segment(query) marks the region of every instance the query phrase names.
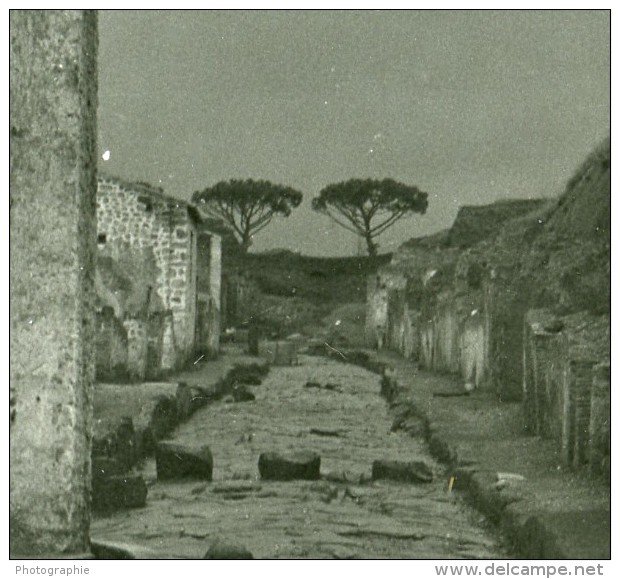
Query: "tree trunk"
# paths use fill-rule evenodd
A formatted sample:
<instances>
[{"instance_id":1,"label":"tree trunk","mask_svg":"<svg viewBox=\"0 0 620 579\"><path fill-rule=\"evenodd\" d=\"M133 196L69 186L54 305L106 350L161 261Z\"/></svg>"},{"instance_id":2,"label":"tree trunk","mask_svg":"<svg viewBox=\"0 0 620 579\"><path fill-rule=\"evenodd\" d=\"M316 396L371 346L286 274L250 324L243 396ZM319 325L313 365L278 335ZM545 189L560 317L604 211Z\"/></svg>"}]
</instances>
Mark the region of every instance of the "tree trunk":
<instances>
[{"instance_id":1,"label":"tree trunk","mask_svg":"<svg viewBox=\"0 0 620 579\"><path fill-rule=\"evenodd\" d=\"M378 244L374 243L372 236L370 234L366 234L365 239L367 244L368 254L370 256L376 256L378 251Z\"/></svg>"},{"instance_id":2,"label":"tree trunk","mask_svg":"<svg viewBox=\"0 0 620 579\"><path fill-rule=\"evenodd\" d=\"M243 233L241 240L241 245L244 252L244 254L248 252L250 247L252 244L252 237L249 230Z\"/></svg>"}]
</instances>

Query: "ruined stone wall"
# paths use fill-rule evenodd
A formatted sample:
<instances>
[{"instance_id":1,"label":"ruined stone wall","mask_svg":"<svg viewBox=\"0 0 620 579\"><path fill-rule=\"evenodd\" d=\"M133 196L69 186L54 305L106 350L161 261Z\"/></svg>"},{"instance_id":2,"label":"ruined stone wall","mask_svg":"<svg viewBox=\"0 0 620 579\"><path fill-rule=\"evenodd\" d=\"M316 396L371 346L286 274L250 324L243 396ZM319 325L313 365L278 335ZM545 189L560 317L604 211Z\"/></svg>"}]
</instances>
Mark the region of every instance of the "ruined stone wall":
<instances>
[{"instance_id":1,"label":"ruined stone wall","mask_svg":"<svg viewBox=\"0 0 620 579\"><path fill-rule=\"evenodd\" d=\"M114 310L110 307L104 307L97 315L96 338L96 375L98 380L109 381L126 376L127 370L127 357L128 351L127 332L121 321L116 316Z\"/></svg>"},{"instance_id":2,"label":"ruined stone wall","mask_svg":"<svg viewBox=\"0 0 620 579\"><path fill-rule=\"evenodd\" d=\"M171 310L167 310L163 318L162 339L161 366L162 370L170 370L176 367L178 358L175 331L175 326Z\"/></svg>"},{"instance_id":3,"label":"ruined stone wall","mask_svg":"<svg viewBox=\"0 0 620 579\"><path fill-rule=\"evenodd\" d=\"M459 372L464 382L479 387L484 387L488 371L487 331L483 314L479 311L473 310L461 323L459 330Z\"/></svg>"},{"instance_id":4,"label":"ruined stone wall","mask_svg":"<svg viewBox=\"0 0 620 579\"><path fill-rule=\"evenodd\" d=\"M478 387L487 386L489 379L489 317L484 305L483 272L474 272L466 258L465 263L457 250L427 243L409 247L396 256L391 265L383 268L368 281L366 331L369 345L377 347L379 335L383 341L383 346L399 352L406 357L419 360L421 367L442 372L460 373L465 383L469 382Z\"/></svg>"},{"instance_id":5,"label":"ruined stone wall","mask_svg":"<svg viewBox=\"0 0 620 579\"><path fill-rule=\"evenodd\" d=\"M610 361L606 360L594 366L591 399L589 434L590 447L589 462L590 471L596 475L602 474L610 480L611 458L611 386Z\"/></svg>"},{"instance_id":6,"label":"ruined stone wall","mask_svg":"<svg viewBox=\"0 0 620 579\"><path fill-rule=\"evenodd\" d=\"M609 318L605 316L599 317L584 313L558 317L548 310L531 310L527 313L524 327L523 374L523 402L525 427L531 433L556 441L564 465L578 467L588 464L593 473L610 476L610 391L609 360L601 360L601 354L608 350L609 328Z\"/></svg>"},{"instance_id":7,"label":"ruined stone wall","mask_svg":"<svg viewBox=\"0 0 620 579\"><path fill-rule=\"evenodd\" d=\"M464 383L494 392L501 402L523 402L525 428L534 434L555 440L565 465L577 466L589 465L591 471L609 475L609 427L610 415L609 344L611 283L610 238L610 144L608 139L591 154L569 183L561 198L535 202L503 203L460 211L457 226L444 235L408 241L398 250L389 266L368 282L367 327L371 345L378 345L372 333L374 327L385 328L385 345L413 358L417 347L420 366L433 370L458 374ZM407 279L404 301L401 290L391 291L388 282L399 273ZM506 222L500 229L494 223L500 210ZM403 338L411 330L418 335L418 341Z\"/></svg>"},{"instance_id":8,"label":"ruined stone wall","mask_svg":"<svg viewBox=\"0 0 620 579\"><path fill-rule=\"evenodd\" d=\"M485 313L480 305L479 296L474 299L471 295L463 296L456 296L449 291L439 296L437 302L430 311L430 316L422 314L422 321L419 326L421 337L420 365L431 370L459 374L463 382L478 388L487 387L488 381L488 332Z\"/></svg>"},{"instance_id":9,"label":"ruined stone wall","mask_svg":"<svg viewBox=\"0 0 620 579\"><path fill-rule=\"evenodd\" d=\"M194 354L196 311L196 271L197 267L196 254L196 229L194 223L188 218L187 209L182 207L174 207L172 211L170 245L170 295L169 308L173 313L174 330L177 348L179 355L178 364L182 365L189 361Z\"/></svg>"},{"instance_id":10,"label":"ruined stone wall","mask_svg":"<svg viewBox=\"0 0 620 579\"><path fill-rule=\"evenodd\" d=\"M405 276L389 268L385 268L367 278L367 294L365 328L365 341L368 346L379 348L389 348L392 344L401 343L402 308L400 300L401 294L398 292L403 292L406 285L406 280Z\"/></svg>"},{"instance_id":11,"label":"ruined stone wall","mask_svg":"<svg viewBox=\"0 0 620 579\"><path fill-rule=\"evenodd\" d=\"M251 301L253 296L259 291L255 283L248 274L238 269L232 270L224 270L222 278L222 294L221 310L222 314L221 327L227 328L234 327L247 329L252 313Z\"/></svg>"},{"instance_id":12,"label":"ruined stone wall","mask_svg":"<svg viewBox=\"0 0 620 579\"><path fill-rule=\"evenodd\" d=\"M455 306L450 299L446 299L433 310L431 317L427 317L422 323L423 341L425 345L420 362L423 368L445 372L457 372L459 368L458 347L458 315Z\"/></svg>"},{"instance_id":13,"label":"ruined stone wall","mask_svg":"<svg viewBox=\"0 0 620 579\"><path fill-rule=\"evenodd\" d=\"M144 252L152 252L154 259L154 268L144 271L145 267L134 268L131 279L138 285L151 285L155 294L152 299L158 298L158 302L164 310L170 305L170 261L171 239L171 211L167 205L155 203L149 194L141 194L121 182L112 178L100 177L98 181L97 203L98 247L100 255L109 256L117 262L123 260L126 253L136 254L136 266L142 261L139 256Z\"/></svg>"},{"instance_id":14,"label":"ruined stone wall","mask_svg":"<svg viewBox=\"0 0 620 579\"><path fill-rule=\"evenodd\" d=\"M197 250L197 238L195 222L188 213L187 205L164 196L147 186L126 183L109 177L100 177L98 184L97 207L99 258L110 258L130 275L132 307L126 309L128 314L135 316L153 312L172 311L173 327L165 330L162 345L163 351L159 359L163 370L175 368L186 362L193 354L195 342Z\"/></svg>"},{"instance_id":15,"label":"ruined stone wall","mask_svg":"<svg viewBox=\"0 0 620 579\"><path fill-rule=\"evenodd\" d=\"M387 339L388 313L388 292L387 287L380 274L372 275L367 278L367 295L365 325L365 342L368 347L382 349Z\"/></svg>"},{"instance_id":16,"label":"ruined stone wall","mask_svg":"<svg viewBox=\"0 0 620 579\"><path fill-rule=\"evenodd\" d=\"M160 312L149 312L145 320L147 327L147 342L145 372L144 378L148 379L157 379L165 369L163 364L164 344L164 333L167 325L172 325L172 315L170 311L164 311Z\"/></svg>"},{"instance_id":17,"label":"ruined stone wall","mask_svg":"<svg viewBox=\"0 0 620 579\"><path fill-rule=\"evenodd\" d=\"M407 358L418 358L419 348L419 323L420 313L409 306L407 299L407 280L402 279L405 281L405 287L399 287L389 290L387 299L388 319L387 345L389 348L397 351Z\"/></svg>"},{"instance_id":18,"label":"ruined stone wall","mask_svg":"<svg viewBox=\"0 0 620 579\"><path fill-rule=\"evenodd\" d=\"M123 325L127 333L127 372L130 378L134 380L143 380L146 374L147 357L148 349L148 325L146 320L138 318L127 318L123 321Z\"/></svg>"},{"instance_id":19,"label":"ruined stone wall","mask_svg":"<svg viewBox=\"0 0 620 579\"><path fill-rule=\"evenodd\" d=\"M10 549L12 556L44 558L78 557L89 553L90 449L92 426L92 384L94 376L94 289L96 228L95 199L96 194L97 18L95 11L10 10L10 283L11 315L10 350Z\"/></svg>"},{"instance_id":20,"label":"ruined stone wall","mask_svg":"<svg viewBox=\"0 0 620 579\"><path fill-rule=\"evenodd\" d=\"M201 289L198 293L196 320L196 354L206 356L211 359L217 357L219 350L221 327L223 315L222 302L226 303L223 294L223 287L226 288L222 273L222 247L221 238L218 234L207 232L203 227L199 236L199 269L197 286Z\"/></svg>"}]
</instances>

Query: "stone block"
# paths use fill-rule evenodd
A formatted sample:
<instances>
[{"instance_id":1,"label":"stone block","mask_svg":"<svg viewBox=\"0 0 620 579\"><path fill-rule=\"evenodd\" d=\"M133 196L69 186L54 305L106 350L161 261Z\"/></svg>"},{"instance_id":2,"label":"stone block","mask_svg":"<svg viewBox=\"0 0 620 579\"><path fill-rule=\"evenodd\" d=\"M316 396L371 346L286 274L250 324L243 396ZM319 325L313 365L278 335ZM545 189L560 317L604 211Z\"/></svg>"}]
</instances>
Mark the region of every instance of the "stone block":
<instances>
[{"instance_id":1,"label":"stone block","mask_svg":"<svg viewBox=\"0 0 620 579\"><path fill-rule=\"evenodd\" d=\"M233 400L236 402L247 402L255 400L255 395L244 385L239 385L237 384L233 386L232 391Z\"/></svg>"},{"instance_id":2,"label":"stone block","mask_svg":"<svg viewBox=\"0 0 620 579\"><path fill-rule=\"evenodd\" d=\"M146 402L141 409L139 415L136 419L136 428L145 431L150 431L150 435L154 441L162 440L176 425L178 421L176 401L172 396L160 395Z\"/></svg>"},{"instance_id":3,"label":"stone block","mask_svg":"<svg viewBox=\"0 0 620 579\"><path fill-rule=\"evenodd\" d=\"M282 366L298 365L297 350L297 343L286 341L278 341L276 344L276 352L274 361L274 365Z\"/></svg>"},{"instance_id":4,"label":"stone block","mask_svg":"<svg viewBox=\"0 0 620 579\"><path fill-rule=\"evenodd\" d=\"M243 546L231 543L223 542L218 540L209 548L203 559L206 560L246 560L253 559L252 553Z\"/></svg>"},{"instance_id":5,"label":"stone block","mask_svg":"<svg viewBox=\"0 0 620 579\"><path fill-rule=\"evenodd\" d=\"M377 480L386 479L404 482L421 483L430 483L433 479L433 474L431 468L425 463L421 461L402 462L398 461L380 459L373 462L372 469L372 479Z\"/></svg>"},{"instance_id":6,"label":"stone block","mask_svg":"<svg viewBox=\"0 0 620 579\"><path fill-rule=\"evenodd\" d=\"M183 479L189 479L212 480L213 462L213 456L208 446L197 446L195 447L177 444L172 442L163 441L156 444L156 460L157 476L158 480Z\"/></svg>"},{"instance_id":7,"label":"stone block","mask_svg":"<svg viewBox=\"0 0 620 579\"><path fill-rule=\"evenodd\" d=\"M96 511L107 511L124 508L134 508L146 506L147 488L143 477L139 475L134 475L126 474L124 475L115 475L98 477L94 477L92 483L92 508Z\"/></svg>"},{"instance_id":8,"label":"stone block","mask_svg":"<svg viewBox=\"0 0 620 579\"><path fill-rule=\"evenodd\" d=\"M320 464L321 460L319 454L309 451L300 451L287 454L283 454L272 452L261 453L258 463L258 466L261 478L268 480L278 480L285 481L298 479L309 480L318 480L320 477Z\"/></svg>"},{"instance_id":9,"label":"stone block","mask_svg":"<svg viewBox=\"0 0 620 579\"><path fill-rule=\"evenodd\" d=\"M272 364L274 363L276 352L276 342L270 341L257 341L257 355L266 361L267 363Z\"/></svg>"},{"instance_id":10,"label":"stone block","mask_svg":"<svg viewBox=\"0 0 620 579\"><path fill-rule=\"evenodd\" d=\"M248 343L249 339L249 330L247 329L237 329L234 334L234 342L239 343Z\"/></svg>"},{"instance_id":11,"label":"stone block","mask_svg":"<svg viewBox=\"0 0 620 579\"><path fill-rule=\"evenodd\" d=\"M209 393L205 389L198 387L193 386L190 387L191 399L191 403L190 414L209 403L209 401L213 399L214 395Z\"/></svg>"},{"instance_id":12,"label":"stone block","mask_svg":"<svg viewBox=\"0 0 620 579\"><path fill-rule=\"evenodd\" d=\"M248 330L248 354L258 356L260 355L259 350L260 339L261 337L259 328L255 326L251 326Z\"/></svg>"},{"instance_id":13,"label":"stone block","mask_svg":"<svg viewBox=\"0 0 620 579\"><path fill-rule=\"evenodd\" d=\"M130 469L137 460L134 441L135 434L132 417L122 417L115 434L115 442L113 450L114 457L126 470Z\"/></svg>"},{"instance_id":14,"label":"stone block","mask_svg":"<svg viewBox=\"0 0 620 579\"><path fill-rule=\"evenodd\" d=\"M116 475L120 475L125 472L125 468L117 459L107 456L93 456L91 460L92 464L92 477L93 481L98 478L105 478Z\"/></svg>"},{"instance_id":15,"label":"stone block","mask_svg":"<svg viewBox=\"0 0 620 579\"><path fill-rule=\"evenodd\" d=\"M269 363L278 366L286 366L295 365L298 363L297 352L297 344L293 342L281 341L262 341L258 343L258 355Z\"/></svg>"},{"instance_id":16,"label":"stone block","mask_svg":"<svg viewBox=\"0 0 620 579\"><path fill-rule=\"evenodd\" d=\"M186 382L180 382L177 387L175 395L176 409L178 419L185 419L191 414L192 408L192 390Z\"/></svg>"}]
</instances>

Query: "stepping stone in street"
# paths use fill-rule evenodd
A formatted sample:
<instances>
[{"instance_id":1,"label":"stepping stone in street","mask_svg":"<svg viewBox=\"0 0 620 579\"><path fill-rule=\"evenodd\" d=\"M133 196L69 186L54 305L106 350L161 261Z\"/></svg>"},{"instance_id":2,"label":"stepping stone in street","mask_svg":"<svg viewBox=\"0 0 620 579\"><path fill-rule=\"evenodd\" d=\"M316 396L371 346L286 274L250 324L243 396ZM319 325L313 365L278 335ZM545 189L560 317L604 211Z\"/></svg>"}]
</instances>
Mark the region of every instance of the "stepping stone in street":
<instances>
[{"instance_id":1,"label":"stepping stone in street","mask_svg":"<svg viewBox=\"0 0 620 579\"><path fill-rule=\"evenodd\" d=\"M192 447L166 441L162 441L157 444L156 451L156 462L157 476L158 480L183 479L197 479L211 481L213 468L213 456L208 446L200 446Z\"/></svg>"},{"instance_id":2,"label":"stepping stone in street","mask_svg":"<svg viewBox=\"0 0 620 579\"><path fill-rule=\"evenodd\" d=\"M209 549L203 558L203 560L244 560L253 559L252 553L243 546L219 541L216 541Z\"/></svg>"},{"instance_id":3,"label":"stepping stone in street","mask_svg":"<svg viewBox=\"0 0 620 579\"><path fill-rule=\"evenodd\" d=\"M92 505L94 511L105 512L123 508L131 508L144 507L146 503L147 491L146 483L141 475L113 475L102 477L94 477L92 481Z\"/></svg>"},{"instance_id":4,"label":"stepping stone in street","mask_svg":"<svg viewBox=\"0 0 620 579\"><path fill-rule=\"evenodd\" d=\"M323 387L322 386L319 382L311 381L307 381L305 385L306 388L311 388L320 389Z\"/></svg>"},{"instance_id":5,"label":"stepping stone in street","mask_svg":"<svg viewBox=\"0 0 620 579\"><path fill-rule=\"evenodd\" d=\"M318 436L333 437L341 437L341 431L337 429L314 428L310 428L310 433Z\"/></svg>"},{"instance_id":6,"label":"stepping stone in street","mask_svg":"<svg viewBox=\"0 0 620 579\"><path fill-rule=\"evenodd\" d=\"M276 480L285 481L298 479L309 480L318 480L320 477L320 464L321 460L319 454L309 451L300 451L296 452L284 454L272 452L262 453L259 458L258 466L261 478L268 480Z\"/></svg>"},{"instance_id":7,"label":"stepping stone in street","mask_svg":"<svg viewBox=\"0 0 620 579\"><path fill-rule=\"evenodd\" d=\"M255 400L255 395L250 391L243 385L234 385L232 392L233 400L236 402L246 402Z\"/></svg>"},{"instance_id":8,"label":"stepping stone in street","mask_svg":"<svg viewBox=\"0 0 620 579\"><path fill-rule=\"evenodd\" d=\"M126 473L124 466L119 461L114 458L105 456L98 456L96 455L91 457L92 469L92 479L103 478L109 477L115 475L121 475Z\"/></svg>"},{"instance_id":9,"label":"stepping stone in street","mask_svg":"<svg viewBox=\"0 0 620 579\"><path fill-rule=\"evenodd\" d=\"M372 480L386 479L404 482L421 483L430 483L433 479L433 474L431 469L426 463L419 461L406 462L380 459L373 462L372 469Z\"/></svg>"}]
</instances>

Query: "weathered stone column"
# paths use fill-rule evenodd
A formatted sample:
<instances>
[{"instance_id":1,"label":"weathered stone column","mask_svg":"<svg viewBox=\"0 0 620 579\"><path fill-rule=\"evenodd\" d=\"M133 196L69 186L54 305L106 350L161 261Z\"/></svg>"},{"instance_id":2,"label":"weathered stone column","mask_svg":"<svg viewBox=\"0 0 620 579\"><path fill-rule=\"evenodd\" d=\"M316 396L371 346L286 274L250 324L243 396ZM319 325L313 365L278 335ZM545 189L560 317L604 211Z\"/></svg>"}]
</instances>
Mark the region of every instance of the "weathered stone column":
<instances>
[{"instance_id":1,"label":"weathered stone column","mask_svg":"<svg viewBox=\"0 0 620 579\"><path fill-rule=\"evenodd\" d=\"M94 11L53 11L11 10L10 15L10 272L11 308L10 361L11 414L10 439L10 547L12 554L44 557L80 556L89 552L91 390L94 371L93 346L94 316L94 260L96 240L95 198L96 194L97 15Z\"/></svg>"}]
</instances>

